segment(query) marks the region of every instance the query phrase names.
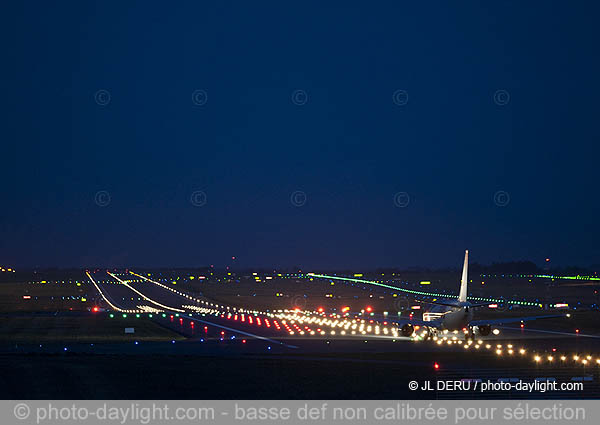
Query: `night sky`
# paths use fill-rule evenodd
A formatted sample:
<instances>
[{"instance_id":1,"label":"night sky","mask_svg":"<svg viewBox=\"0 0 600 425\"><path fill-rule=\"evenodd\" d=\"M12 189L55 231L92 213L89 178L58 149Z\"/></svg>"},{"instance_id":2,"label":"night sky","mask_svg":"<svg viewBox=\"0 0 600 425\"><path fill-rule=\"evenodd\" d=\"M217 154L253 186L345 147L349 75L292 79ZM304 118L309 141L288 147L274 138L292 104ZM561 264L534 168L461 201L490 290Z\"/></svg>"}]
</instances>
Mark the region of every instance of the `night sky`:
<instances>
[{"instance_id":1,"label":"night sky","mask_svg":"<svg viewBox=\"0 0 600 425\"><path fill-rule=\"evenodd\" d=\"M203 266L338 268L430 266L460 266L464 249L469 249L473 263L530 259L540 264L548 256L554 266L599 264L598 183L600 72L598 49L600 4L592 1L328 2L237 1L141 2L122 1L18 2L2 5L1 128L2 147L0 229L0 265L17 267L74 266Z\"/></svg>"}]
</instances>

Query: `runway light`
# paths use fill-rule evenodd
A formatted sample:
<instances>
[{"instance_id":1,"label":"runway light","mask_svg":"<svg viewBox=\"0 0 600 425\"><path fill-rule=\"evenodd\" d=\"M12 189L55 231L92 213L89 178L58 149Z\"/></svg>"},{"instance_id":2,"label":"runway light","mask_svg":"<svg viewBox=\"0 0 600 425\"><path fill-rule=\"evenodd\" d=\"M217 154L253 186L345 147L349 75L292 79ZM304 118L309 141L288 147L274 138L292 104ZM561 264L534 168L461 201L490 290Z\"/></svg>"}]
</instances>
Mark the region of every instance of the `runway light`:
<instances>
[{"instance_id":1,"label":"runway light","mask_svg":"<svg viewBox=\"0 0 600 425\"><path fill-rule=\"evenodd\" d=\"M541 357L537 355L534 357L534 359L537 363L538 362L541 360Z\"/></svg>"},{"instance_id":2,"label":"runway light","mask_svg":"<svg viewBox=\"0 0 600 425\"><path fill-rule=\"evenodd\" d=\"M434 369L437 370L441 367L439 365L436 361L434 364Z\"/></svg>"},{"instance_id":3,"label":"runway light","mask_svg":"<svg viewBox=\"0 0 600 425\"><path fill-rule=\"evenodd\" d=\"M371 306L367 306L365 310L369 313L373 311L371 310L373 310Z\"/></svg>"}]
</instances>

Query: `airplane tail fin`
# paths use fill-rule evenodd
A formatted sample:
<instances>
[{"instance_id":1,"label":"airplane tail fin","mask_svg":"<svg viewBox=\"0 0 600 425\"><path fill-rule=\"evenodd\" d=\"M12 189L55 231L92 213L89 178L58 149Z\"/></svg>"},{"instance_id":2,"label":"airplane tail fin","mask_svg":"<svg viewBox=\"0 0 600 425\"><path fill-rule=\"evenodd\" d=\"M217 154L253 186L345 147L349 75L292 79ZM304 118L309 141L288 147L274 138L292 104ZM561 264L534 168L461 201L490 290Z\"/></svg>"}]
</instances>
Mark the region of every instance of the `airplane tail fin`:
<instances>
[{"instance_id":1,"label":"airplane tail fin","mask_svg":"<svg viewBox=\"0 0 600 425\"><path fill-rule=\"evenodd\" d=\"M467 281L468 275L468 250L466 250L465 253L464 263L463 268L459 296L458 301L461 302L466 302L467 300L467 285L468 285Z\"/></svg>"}]
</instances>

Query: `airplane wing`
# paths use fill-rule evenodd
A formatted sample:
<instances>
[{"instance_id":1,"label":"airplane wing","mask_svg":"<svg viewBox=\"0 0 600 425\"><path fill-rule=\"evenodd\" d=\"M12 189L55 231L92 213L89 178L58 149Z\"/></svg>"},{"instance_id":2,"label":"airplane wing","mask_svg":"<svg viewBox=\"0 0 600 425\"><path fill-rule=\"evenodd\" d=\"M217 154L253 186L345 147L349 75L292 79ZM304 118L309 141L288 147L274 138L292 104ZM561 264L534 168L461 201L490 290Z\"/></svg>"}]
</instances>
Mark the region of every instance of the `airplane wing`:
<instances>
[{"instance_id":1,"label":"airplane wing","mask_svg":"<svg viewBox=\"0 0 600 425\"><path fill-rule=\"evenodd\" d=\"M497 319L483 320L479 320L471 321L470 324L471 326L492 325L497 325L511 323L521 322L534 320L548 318L566 317L566 314L557 314L553 315L536 316L516 317L510 317Z\"/></svg>"},{"instance_id":2,"label":"airplane wing","mask_svg":"<svg viewBox=\"0 0 600 425\"><path fill-rule=\"evenodd\" d=\"M457 301L449 300L447 302L433 301L421 300L417 300L417 302L422 303L451 307L461 307L461 306ZM494 304L498 304L495 302L485 302L483 303L469 303L468 307L485 307Z\"/></svg>"},{"instance_id":3,"label":"airplane wing","mask_svg":"<svg viewBox=\"0 0 600 425\"><path fill-rule=\"evenodd\" d=\"M444 306L451 307L458 307L458 302L449 300L448 302L433 301L423 300L415 300L416 302L421 303L427 304Z\"/></svg>"},{"instance_id":4,"label":"airplane wing","mask_svg":"<svg viewBox=\"0 0 600 425\"><path fill-rule=\"evenodd\" d=\"M400 326L401 326L405 324L410 324L414 326L418 326L437 327L441 324L441 321L436 319L437 320L426 321L419 319L413 318L415 319L400 318L398 319L390 320Z\"/></svg>"},{"instance_id":5,"label":"airplane wing","mask_svg":"<svg viewBox=\"0 0 600 425\"><path fill-rule=\"evenodd\" d=\"M499 303L495 302L485 302L483 303L473 303L469 306L472 307L486 307L490 305L497 304Z\"/></svg>"}]
</instances>

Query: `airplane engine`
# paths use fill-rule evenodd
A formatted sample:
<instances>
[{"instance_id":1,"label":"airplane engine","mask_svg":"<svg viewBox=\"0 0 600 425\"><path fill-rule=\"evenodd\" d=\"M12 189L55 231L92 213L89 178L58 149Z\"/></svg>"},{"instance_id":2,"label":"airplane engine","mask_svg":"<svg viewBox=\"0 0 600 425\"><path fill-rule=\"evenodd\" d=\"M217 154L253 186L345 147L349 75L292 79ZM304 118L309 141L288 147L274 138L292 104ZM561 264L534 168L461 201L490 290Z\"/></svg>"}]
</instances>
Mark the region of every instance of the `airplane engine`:
<instances>
[{"instance_id":1,"label":"airplane engine","mask_svg":"<svg viewBox=\"0 0 600 425\"><path fill-rule=\"evenodd\" d=\"M487 336L491 333L492 329L491 330L491 325L482 325L478 326L475 326L474 328L474 332L476 335Z\"/></svg>"},{"instance_id":2,"label":"airplane engine","mask_svg":"<svg viewBox=\"0 0 600 425\"><path fill-rule=\"evenodd\" d=\"M403 336L410 337L414 332L414 327L410 324L406 324L401 327L401 331Z\"/></svg>"}]
</instances>

